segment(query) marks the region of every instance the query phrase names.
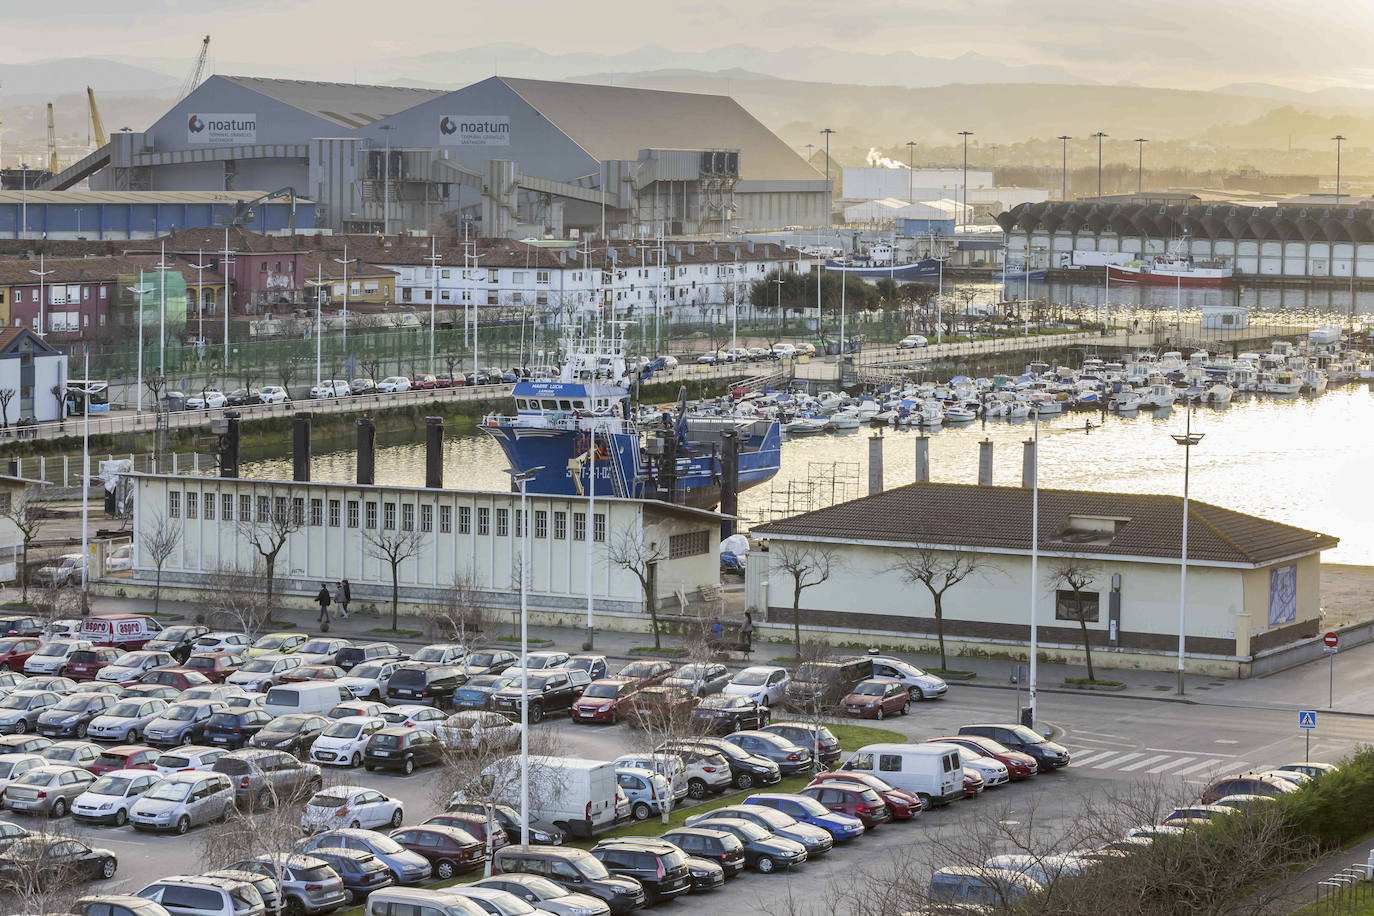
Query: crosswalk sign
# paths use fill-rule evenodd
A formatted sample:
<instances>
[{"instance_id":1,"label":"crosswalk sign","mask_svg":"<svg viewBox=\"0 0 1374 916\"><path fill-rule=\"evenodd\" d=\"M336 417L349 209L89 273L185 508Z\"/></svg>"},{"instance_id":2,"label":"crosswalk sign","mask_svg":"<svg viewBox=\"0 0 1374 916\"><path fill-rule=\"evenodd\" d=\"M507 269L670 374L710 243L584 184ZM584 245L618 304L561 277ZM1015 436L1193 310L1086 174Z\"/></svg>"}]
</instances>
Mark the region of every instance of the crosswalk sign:
<instances>
[{"instance_id":1,"label":"crosswalk sign","mask_svg":"<svg viewBox=\"0 0 1374 916\"><path fill-rule=\"evenodd\" d=\"M1312 711L1300 711L1299 716L1299 727L1302 729L1316 729L1316 713Z\"/></svg>"}]
</instances>

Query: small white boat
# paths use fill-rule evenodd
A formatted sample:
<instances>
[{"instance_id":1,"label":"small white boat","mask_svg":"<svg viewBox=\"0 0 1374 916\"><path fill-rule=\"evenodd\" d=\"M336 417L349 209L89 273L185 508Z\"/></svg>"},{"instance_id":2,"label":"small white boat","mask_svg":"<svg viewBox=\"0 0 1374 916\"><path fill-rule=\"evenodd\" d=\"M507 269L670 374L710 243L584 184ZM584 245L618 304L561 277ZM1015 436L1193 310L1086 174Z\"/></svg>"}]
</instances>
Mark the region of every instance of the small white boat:
<instances>
[{"instance_id":1,"label":"small white boat","mask_svg":"<svg viewBox=\"0 0 1374 916\"><path fill-rule=\"evenodd\" d=\"M830 416L829 420L831 428L835 430L846 430L857 429L862 424L859 415L851 409L846 408L835 413Z\"/></svg>"},{"instance_id":2,"label":"small white boat","mask_svg":"<svg viewBox=\"0 0 1374 916\"><path fill-rule=\"evenodd\" d=\"M828 419L823 417L799 417L784 425L784 430L790 435L806 435L824 432L829 428L830 423Z\"/></svg>"},{"instance_id":3,"label":"small white boat","mask_svg":"<svg viewBox=\"0 0 1374 916\"><path fill-rule=\"evenodd\" d=\"M1173 386L1166 382L1157 381L1150 385L1149 390L1141 396L1139 406L1154 409L1173 406L1177 398L1177 393Z\"/></svg>"},{"instance_id":4,"label":"small white boat","mask_svg":"<svg viewBox=\"0 0 1374 916\"><path fill-rule=\"evenodd\" d=\"M1322 369L1310 368L1303 371L1301 375L1301 391L1305 394L1319 395L1325 392L1328 386L1328 376Z\"/></svg>"},{"instance_id":5,"label":"small white boat","mask_svg":"<svg viewBox=\"0 0 1374 916\"><path fill-rule=\"evenodd\" d=\"M962 405L955 404L947 407L943 409L943 421L948 423L967 422L975 420L978 416L974 411Z\"/></svg>"},{"instance_id":6,"label":"small white boat","mask_svg":"<svg viewBox=\"0 0 1374 916\"><path fill-rule=\"evenodd\" d=\"M1224 406L1229 404L1235 391L1222 381L1208 387L1205 391L1202 398L1205 403L1212 406Z\"/></svg>"},{"instance_id":7,"label":"small white boat","mask_svg":"<svg viewBox=\"0 0 1374 916\"><path fill-rule=\"evenodd\" d=\"M1132 389L1124 389L1112 396L1109 405L1111 409L1120 412L1130 412L1138 410L1141 405L1141 396Z\"/></svg>"},{"instance_id":8,"label":"small white boat","mask_svg":"<svg viewBox=\"0 0 1374 916\"><path fill-rule=\"evenodd\" d=\"M1276 370L1263 379L1260 386L1260 391L1267 394L1282 396L1289 396L1296 395L1301 391L1302 383L1301 379L1297 373L1285 368Z\"/></svg>"}]
</instances>

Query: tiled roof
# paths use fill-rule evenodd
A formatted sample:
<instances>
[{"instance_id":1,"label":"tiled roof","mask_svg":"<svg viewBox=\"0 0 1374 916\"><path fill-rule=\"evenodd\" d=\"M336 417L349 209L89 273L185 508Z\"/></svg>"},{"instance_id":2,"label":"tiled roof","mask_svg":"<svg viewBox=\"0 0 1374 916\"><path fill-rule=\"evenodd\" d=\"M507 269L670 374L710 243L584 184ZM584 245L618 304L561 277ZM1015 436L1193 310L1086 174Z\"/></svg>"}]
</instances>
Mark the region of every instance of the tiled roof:
<instances>
[{"instance_id":1,"label":"tiled roof","mask_svg":"<svg viewBox=\"0 0 1374 916\"><path fill-rule=\"evenodd\" d=\"M809 537L1023 551L1029 550L1033 492L1027 488L925 482L906 486L752 528L753 535L764 537ZM1180 556L1182 499L1174 495L1113 493L1041 488L1039 492L1040 549L1082 555L1119 555L1171 559ZM1336 547L1337 538L1190 499L1188 552L1190 561L1256 565ZM1083 532L1095 524L1115 529L1099 538Z\"/></svg>"},{"instance_id":2,"label":"tiled roof","mask_svg":"<svg viewBox=\"0 0 1374 916\"><path fill-rule=\"evenodd\" d=\"M88 258L49 258L42 261L42 271L53 271L42 279L45 284L102 282L114 281L121 275L137 274L140 264L134 259L114 257L92 257ZM40 270L40 263L37 258L29 259L0 259L0 285L11 286L37 285L40 279L31 272ZM144 264L144 270L151 270L150 265Z\"/></svg>"}]
</instances>

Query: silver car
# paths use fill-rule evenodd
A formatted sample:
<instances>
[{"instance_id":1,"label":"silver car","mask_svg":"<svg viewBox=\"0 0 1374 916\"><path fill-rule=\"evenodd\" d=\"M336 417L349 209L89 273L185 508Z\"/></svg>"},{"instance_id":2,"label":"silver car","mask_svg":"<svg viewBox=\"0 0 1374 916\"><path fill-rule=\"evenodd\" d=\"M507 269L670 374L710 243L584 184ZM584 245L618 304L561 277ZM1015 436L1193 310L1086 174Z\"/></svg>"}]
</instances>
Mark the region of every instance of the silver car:
<instances>
[{"instance_id":1,"label":"silver car","mask_svg":"<svg viewBox=\"0 0 1374 916\"><path fill-rule=\"evenodd\" d=\"M131 822L136 830L171 831L181 835L185 833L193 826L225 818L234 807L234 790L229 777L221 773L200 771L169 774L132 805L129 813Z\"/></svg>"},{"instance_id":2,"label":"silver car","mask_svg":"<svg viewBox=\"0 0 1374 916\"><path fill-rule=\"evenodd\" d=\"M196 742L203 738L207 722L214 713L226 707L224 701L208 700L190 700L173 704L144 728L144 742L157 747L172 747Z\"/></svg>"},{"instance_id":3,"label":"silver car","mask_svg":"<svg viewBox=\"0 0 1374 916\"><path fill-rule=\"evenodd\" d=\"M136 743L147 724L159 716L169 705L166 700L158 698L133 697L121 700L89 723L87 736L97 740L120 740L126 743Z\"/></svg>"},{"instance_id":4,"label":"silver car","mask_svg":"<svg viewBox=\"0 0 1374 916\"><path fill-rule=\"evenodd\" d=\"M96 676L96 680L120 683L130 683L138 681L144 674L157 669L175 667L179 662L168 653L163 651L139 650L126 653L118 658L111 664L99 670Z\"/></svg>"},{"instance_id":5,"label":"silver car","mask_svg":"<svg viewBox=\"0 0 1374 916\"><path fill-rule=\"evenodd\" d=\"M6 787L3 793L4 802L13 810L55 818L62 817L68 812L73 801L90 787L97 777L86 770L78 767L62 765L48 765L32 769Z\"/></svg>"},{"instance_id":6,"label":"silver car","mask_svg":"<svg viewBox=\"0 0 1374 916\"><path fill-rule=\"evenodd\" d=\"M33 730L36 726L38 717L44 710L60 701L61 697L56 692L38 689L20 689L0 700L0 733L24 733Z\"/></svg>"}]
</instances>

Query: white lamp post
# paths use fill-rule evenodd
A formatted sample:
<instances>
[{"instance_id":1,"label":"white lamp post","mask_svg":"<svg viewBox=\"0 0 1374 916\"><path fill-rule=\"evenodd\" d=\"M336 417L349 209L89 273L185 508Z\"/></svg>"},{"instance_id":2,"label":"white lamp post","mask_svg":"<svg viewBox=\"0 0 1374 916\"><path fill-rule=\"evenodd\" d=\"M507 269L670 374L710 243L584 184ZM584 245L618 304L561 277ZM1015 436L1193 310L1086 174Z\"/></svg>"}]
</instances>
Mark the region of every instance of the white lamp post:
<instances>
[{"instance_id":1,"label":"white lamp post","mask_svg":"<svg viewBox=\"0 0 1374 916\"><path fill-rule=\"evenodd\" d=\"M527 481L543 469L543 465L520 472L508 470L520 491L520 534L521 543L520 592L521 694L520 808L521 828L521 846L527 848L529 844L529 826L528 803L529 789L528 766L529 762L528 723L529 700L528 687L527 586L529 574L528 564L529 518L527 504Z\"/></svg>"},{"instance_id":2,"label":"white lamp post","mask_svg":"<svg viewBox=\"0 0 1374 916\"><path fill-rule=\"evenodd\" d=\"M1031 467L1032 497L1031 548L1029 679L1028 703L1031 714L1031 727L1034 728L1037 712L1037 665L1038 643L1038 408L1034 413L1034 432Z\"/></svg>"},{"instance_id":3,"label":"white lamp post","mask_svg":"<svg viewBox=\"0 0 1374 916\"><path fill-rule=\"evenodd\" d=\"M348 315L349 285L347 271L349 260L347 252L348 248L347 243L344 244L344 255L342 259L337 258L333 260L343 266L343 296L342 319L342 339L345 345L345 356L346 354L346 343L347 337Z\"/></svg>"},{"instance_id":4,"label":"white lamp post","mask_svg":"<svg viewBox=\"0 0 1374 916\"><path fill-rule=\"evenodd\" d=\"M44 254L40 252L40 268L36 270L29 269L29 273L38 277L40 290L39 303L39 327L37 333L40 338L45 337L46 333L45 307L46 303L45 277L54 273L54 270L44 270Z\"/></svg>"},{"instance_id":5,"label":"white lamp post","mask_svg":"<svg viewBox=\"0 0 1374 916\"><path fill-rule=\"evenodd\" d=\"M435 370L435 335L438 270L437 264L443 258L436 253L436 240L431 235L431 254L425 258L429 262L432 282L431 289L429 335L429 361L428 372L432 375Z\"/></svg>"},{"instance_id":6,"label":"white lamp post","mask_svg":"<svg viewBox=\"0 0 1374 916\"><path fill-rule=\"evenodd\" d=\"M1174 441L1185 448L1185 464L1181 542L1179 615L1178 628L1177 691L1181 696L1184 692L1186 603L1186 580L1188 551L1189 487L1190 457L1191 447L1198 445L1204 436L1200 433L1192 433L1191 426L1192 404L1190 400L1186 413L1186 421L1185 434L1172 434Z\"/></svg>"},{"instance_id":7,"label":"white lamp post","mask_svg":"<svg viewBox=\"0 0 1374 916\"><path fill-rule=\"evenodd\" d=\"M230 300L230 280L227 268L235 264L231 257L234 252L229 248L229 227L225 226L224 247L221 252L222 257L220 270L224 284L224 327L222 373L227 380L229 369L229 349L230 313L231 309Z\"/></svg>"},{"instance_id":8,"label":"white lamp post","mask_svg":"<svg viewBox=\"0 0 1374 916\"><path fill-rule=\"evenodd\" d=\"M154 267L160 274L160 293L159 348L159 374L165 379L166 375L165 368L165 350L166 336L165 323L166 301L166 273L174 268L166 262L165 247L165 240L161 245L161 259Z\"/></svg>"},{"instance_id":9,"label":"white lamp post","mask_svg":"<svg viewBox=\"0 0 1374 916\"><path fill-rule=\"evenodd\" d=\"M137 299L138 307L135 323L137 337L136 404L136 412L141 412L142 406L143 384L143 313L144 297L152 292L151 288L143 285L143 273L140 269L139 276L139 282L137 286L128 288L128 291L135 295Z\"/></svg>"},{"instance_id":10,"label":"white lamp post","mask_svg":"<svg viewBox=\"0 0 1374 916\"><path fill-rule=\"evenodd\" d=\"M204 340L203 313L203 270L211 265L203 262L203 250L199 250L197 263L189 265L197 270L197 285L196 300L198 319L198 339L203 346Z\"/></svg>"}]
</instances>

